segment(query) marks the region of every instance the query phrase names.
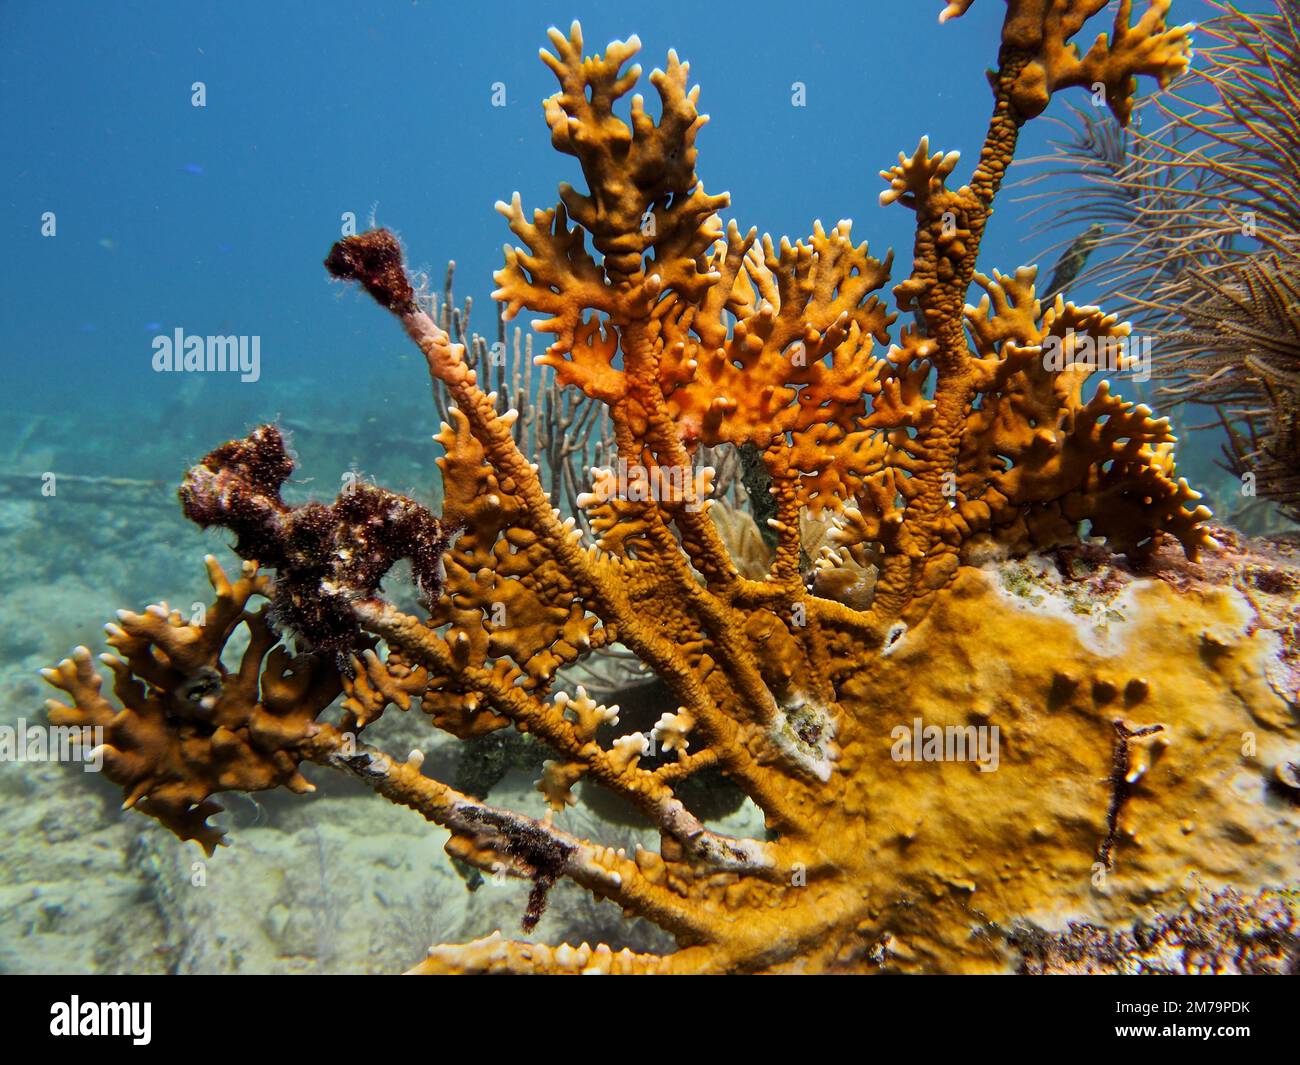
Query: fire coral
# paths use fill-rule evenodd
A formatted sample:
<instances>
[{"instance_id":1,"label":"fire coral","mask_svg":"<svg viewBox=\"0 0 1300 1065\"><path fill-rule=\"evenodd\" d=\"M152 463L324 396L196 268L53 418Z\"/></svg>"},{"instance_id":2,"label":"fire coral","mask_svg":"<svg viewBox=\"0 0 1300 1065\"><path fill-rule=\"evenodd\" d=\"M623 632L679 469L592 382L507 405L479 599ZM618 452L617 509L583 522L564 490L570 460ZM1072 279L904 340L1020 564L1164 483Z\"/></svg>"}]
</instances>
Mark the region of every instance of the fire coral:
<instances>
[{"instance_id":1,"label":"fire coral","mask_svg":"<svg viewBox=\"0 0 1300 1065\"><path fill-rule=\"evenodd\" d=\"M1169 423L1118 396L1067 357L1077 338L1123 338L1128 328L1101 309L1036 299L1034 268L978 274L980 241L1021 130L1066 86L1103 84L1111 110L1126 120L1139 74L1165 84L1187 65L1188 29L1166 25L1169 0L1153 0L1136 24L1122 1L1113 31L1081 54L1070 41L1106 0L1008 0L988 135L973 173L954 189L959 157L920 146L884 173L883 201L916 214L914 265L892 296L918 323L899 328L883 297L893 263L854 241L848 220L780 244L720 221L728 196L707 193L697 173L698 92L675 53L649 78L662 106L656 121L636 94L625 118L615 108L640 80L635 37L584 59L580 27L551 32L545 59L560 87L544 106L554 148L578 161L587 191L562 183L558 205L527 213L517 196L499 207L520 245L507 248L495 298L552 338L540 361L610 411L622 470L653 471L655 490L631 490L609 469L595 469L583 506L596 542L558 512L474 369L416 299L395 237L381 229L340 241L325 260L333 276L358 283L401 323L454 405L441 433L442 516L379 490L308 511L283 506L277 488L289 471L271 426L216 450L189 474L182 496L195 520L235 530L245 569L234 584L209 560L217 601L201 625L157 607L109 627L117 708L105 699L85 648L46 674L76 705L52 704L55 722L104 726L107 771L138 808L211 851L221 834L206 821L220 790L309 786L297 771L303 760L342 770L450 831L449 853L481 869L503 868L534 883L525 926L535 921L549 885L562 876L673 933L680 949L664 956L490 939L431 949L417 972L702 972L871 967L950 969L992 966L995 950L970 932L1010 921L1051 899L1086 909L1099 877L1133 854L1133 882L1097 904L1121 914L1175 884L1186 868L1185 809L1240 765L1234 746L1207 740L1247 718L1240 682L1262 650L1230 588L1134 590L1134 642L1147 650L1102 666L1067 618L1036 616L1009 602L979 563L1079 544L1081 527L1135 563L1176 545L1191 559L1210 544L1197 494L1175 475ZM464 738L513 726L554 752L537 786L559 811L584 777L626 798L659 828L661 847L627 854L459 792L361 739L387 708L416 703L436 726ZM693 466L697 448L756 448L770 478L776 557L762 580L742 576L710 511L711 471ZM596 734L618 711L563 687L563 668L614 644L633 651L672 694L652 738L673 759L650 758L651 736L634 731L604 746ZM922 712L938 725L998 720L1011 741L996 774L968 765L900 766L888 760L890 730ZM680 783L706 769L722 772L764 812L767 839L730 838L709 829L677 796ZM401 557L416 560L428 612L409 615L375 592L385 571ZM829 514L835 545L809 575L800 521ZM1123 818L1143 803L1160 845L1138 856ZM1294 738L1263 681L1249 689L1279 739ZM875 574L870 596L836 599L836 571ZM1152 797L1130 782L1132 764L1161 760L1163 789ZM241 623L252 636L237 671L222 666L220 650ZM1282 826L1243 809L1267 855ZM1198 675L1204 627L1216 625L1221 649ZM1125 737L1123 804L1112 773L1117 735ZM1048 338L1067 346L1065 369L1044 368ZM323 716L342 691L342 718ZM1238 859L1211 847L1220 868ZM274 619L297 644L278 643Z\"/></svg>"}]
</instances>

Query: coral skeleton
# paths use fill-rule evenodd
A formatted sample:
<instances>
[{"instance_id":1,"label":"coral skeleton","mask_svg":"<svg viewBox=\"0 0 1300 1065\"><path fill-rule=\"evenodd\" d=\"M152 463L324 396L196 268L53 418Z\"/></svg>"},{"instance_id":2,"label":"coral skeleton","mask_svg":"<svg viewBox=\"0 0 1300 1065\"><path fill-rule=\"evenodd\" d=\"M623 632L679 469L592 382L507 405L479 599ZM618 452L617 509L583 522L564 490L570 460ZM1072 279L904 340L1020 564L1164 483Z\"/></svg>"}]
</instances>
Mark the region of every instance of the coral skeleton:
<instances>
[{"instance_id":1,"label":"coral skeleton","mask_svg":"<svg viewBox=\"0 0 1300 1065\"><path fill-rule=\"evenodd\" d=\"M914 265L892 289L895 306L919 324L899 327L885 300L893 259L874 257L843 220L792 244L720 220L729 197L707 192L696 170L700 96L675 52L648 78L660 101L655 119L634 90L636 37L584 58L581 30L553 31L543 58L560 85L543 106L555 149L577 160L587 191L562 183L557 205L528 213L518 197L498 205L516 239L495 279L508 317L526 311L549 341L537 361L609 416L617 462L589 471L581 524L564 516L470 353L431 316L407 274L398 240L383 228L339 241L325 262L333 277L358 284L402 325L444 398L441 515L375 487L295 509L277 495L291 468L274 426L221 446L190 471L180 494L193 520L233 531L244 568L233 584L210 557L216 602L199 622L158 606L109 626L115 706L84 647L46 674L74 705L52 704L55 723L104 726L106 771L135 807L210 852L223 839L209 819L220 791L307 787L302 762L338 769L449 831L448 853L467 865L531 880L525 932L560 877L671 933L679 947L661 955L504 938L431 947L414 972L652 973L999 968L1002 948L987 930L1054 913L1117 926L1154 902L1177 906L1189 875L1264 883L1294 875L1295 804L1259 797L1297 745L1277 633L1295 618L1237 590L1250 566L1211 538L1197 494L1176 476L1169 423L1114 393L1075 346L1125 336L1128 327L1102 309L1035 297L1036 270L977 272L981 240L1020 131L1064 88L1101 83L1116 117L1128 119L1139 75L1167 84L1188 62L1188 28L1167 25L1168 0L1118 4L1114 30L1082 53L1070 42L1105 0L1008 0L987 137L973 171L958 185L959 156L920 145L884 172L883 202L915 213ZM584 780L624 798L657 828L660 846L624 852L456 790L363 738L383 714L416 706L437 727L465 740L513 727L549 750L538 788L558 817ZM1058 616L998 587L1000 559L1086 549L1105 559L1082 566L1128 588L1112 618ZM620 711L565 683L566 670L612 647L637 656L668 698L652 728L601 741ZM736 515L715 521L713 470L697 461L702 447L749 453L767 489L768 554L742 571ZM890 759L890 730L919 716L940 727L1000 727L1006 743L997 773L955 762L902 765ZM763 813L763 839L712 830L681 798L693 776L720 773ZM425 606L410 614L381 595L380 582L399 559L410 560ZM1128 626L1125 655L1100 656L1078 637L1089 624ZM236 667L223 663L222 650L241 625L249 639ZM653 487L618 477L620 469L653 470ZM1238 751L1246 729L1260 734L1250 760ZM1047 368L1046 345L1065 350L1064 366Z\"/></svg>"}]
</instances>

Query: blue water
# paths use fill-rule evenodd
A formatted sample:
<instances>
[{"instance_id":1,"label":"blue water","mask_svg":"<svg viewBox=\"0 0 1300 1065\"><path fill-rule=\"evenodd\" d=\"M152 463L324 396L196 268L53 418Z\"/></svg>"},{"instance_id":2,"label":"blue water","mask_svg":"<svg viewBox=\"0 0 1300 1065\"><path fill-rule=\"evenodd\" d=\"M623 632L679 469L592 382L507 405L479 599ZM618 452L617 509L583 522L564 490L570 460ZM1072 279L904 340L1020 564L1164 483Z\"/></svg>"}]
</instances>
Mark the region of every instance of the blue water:
<instances>
[{"instance_id":1,"label":"blue water","mask_svg":"<svg viewBox=\"0 0 1300 1065\"><path fill-rule=\"evenodd\" d=\"M844 3L804 0L795 19L764 15L765 7L683 3L317 3L9 3L0 8L0 127L5 131L0 186L6 328L0 336L4 412L73 412L92 419L127 419L143 408L166 412L184 378L153 373L150 342L157 332L259 335L262 354L260 382L205 381L205 396L227 409L228 434L283 411L283 387L379 391L420 386L415 365L394 362L403 340L369 303L328 283L320 263L348 211L400 231L411 259L440 278L447 259L458 261L458 294L476 297L480 329L490 326L488 295L508 230L492 205L518 189L526 206L550 206L558 180L580 181L576 161L553 152L539 106L555 82L536 56L548 26L581 18L589 50L638 32L647 72L674 46L689 61L711 123L700 137L700 173L707 189L732 192L731 216L775 234L806 235L813 219L852 218L875 252L897 248L901 275L911 247L908 211L878 206L879 172L928 132L933 147L963 151L963 171L972 167L990 107L983 71L993 62L1003 5L982 0L962 19L938 26L938 1ZM1022 242L1016 207L1004 201L984 247L983 268L1013 269L1034 252ZM64 448L63 467L103 472L108 456ZM1021 155L1035 153L1052 128L1041 121L1028 128ZM1179 0L1179 18L1205 17L1208 3ZM130 474L133 455L126 449L110 458L118 473ZM41 236L43 213L56 213L57 237ZM807 107L791 106L793 83L806 84ZM194 82L206 85L206 107L190 105ZM507 107L492 107L493 83L505 84Z\"/></svg>"}]
</instances>

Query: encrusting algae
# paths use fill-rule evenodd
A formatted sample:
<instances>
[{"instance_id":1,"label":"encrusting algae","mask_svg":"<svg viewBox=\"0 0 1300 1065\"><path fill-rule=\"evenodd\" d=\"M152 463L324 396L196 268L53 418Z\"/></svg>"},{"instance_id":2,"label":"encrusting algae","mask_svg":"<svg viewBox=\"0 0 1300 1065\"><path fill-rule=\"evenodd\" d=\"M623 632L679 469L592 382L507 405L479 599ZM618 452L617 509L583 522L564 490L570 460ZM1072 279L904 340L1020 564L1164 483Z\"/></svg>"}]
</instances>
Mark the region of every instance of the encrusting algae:
<instances>
[{"instance_id":1,"label":"encrusting algae","mask_svg":"<svg viewBox=\"0 0 1300 1065\"><path fill-rule=\"evenodd\" d=\"M978 274L979 244L1021 128L1066 86L1103 84L1113 113L1127 120L1139 74L1164 84L1188 64L1188 28L1166 25L1169 0L1119 4L1114 30L1081 55L1069 41L1106 0L1008 0L988 138L968 182L950 188L959 158L921 146L886 172L883 199L917 215L913 272L893 287L896 306L925 325L899 329L881 296L892 266L852 240L847 220L791 245L720 222L728 197L708 194L696 174L697 94L675 54L650 78L663 107L657 122L634 95L627 120L614 107L639 81L635 37L585 59L578 25L542 55L561 87L544 105L555 149L577 158L589 191L562 185L557 206L527 214L517 198L499 206L521 246L507 249L496 298L553 338L540 361L609 410L620 459L579 499L596 542L554 507L466 355L418 305L395 237L381 229L338 242L325 263L334 276L359 283L402 323L454 405L442 430L443 514L374 487L343 493L333 505L286 506L278 493L293 467L273 425L218 448L188 474L180 496L191 519L233 530L244 571L233 582L209 559L216 602L199 625L158 606L109 626L115 707L83 648L46 675L75 705L52 704L56 724L104 726L106 771L136 807L212 852L222 833L208 822L220 790L307 789L302 761L343 770L450 831L449 854L484 871L502 867L534 883L523 925L531 928L560 876L673 933L680 948L665 956L489 939L431 949L416 972L988 971L1004 968L1019 928L1128 927L1226 883L1248 892L1295 882L1298 809L1288 772L1300 758L1295 702L1296 560L1259 556L1205 526L1209 513L1175 472L1169 423L1114 394L1074 352L1081 339L1123 338L1128 328L1098 308L1037 300L1034 269ZM457 791L361 739L382 713L418 704L437 726L465 739L513 726L553 752L537 786L558 811L584 778L628 800L660 830L659 850L618 851ZM765 575L743 576L710 510L711 471L692 466L696 448L755 447L770 478L775 546ZM562 669L615 644L636 653L672 696L653 731L596 742L619 712L563 685ZM766 839L732 838L710 830L676 795L684 780L720 771L764 812ZM997 736L997 760L898 758L899 728L962 740ZM398 558L411 560L429 612L409 615L378 595L379 581ZM223 666L220 651L241 624L251 637L237 668ZM820 524L831 532L810 572L803 535ZM1100 613L1071 610L1065 584L1107 605ZM1051 344L1066 353L1063 368L1043 357Z\"/></svg>"}]
</instances>

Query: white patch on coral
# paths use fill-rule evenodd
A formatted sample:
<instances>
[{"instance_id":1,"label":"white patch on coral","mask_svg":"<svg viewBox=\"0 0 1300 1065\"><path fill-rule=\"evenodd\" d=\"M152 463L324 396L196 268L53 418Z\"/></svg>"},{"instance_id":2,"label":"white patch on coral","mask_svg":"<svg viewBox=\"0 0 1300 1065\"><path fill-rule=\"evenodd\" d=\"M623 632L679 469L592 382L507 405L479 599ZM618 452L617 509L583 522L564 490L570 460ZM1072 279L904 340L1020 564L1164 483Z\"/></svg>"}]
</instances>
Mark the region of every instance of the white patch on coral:
<instances>
[{"instance_id":1,"label":"white patch on coral","mask_svg":"<svg viewBox=\"0 0 1300 1065\"><path fill-rule=\"evenodd\" d=\"M826 708L797 695L788 704L780 705L770 732L773 743L788 760L822 782L829 781L838 752L834 746L835 724L832 715Z\"/></svg>"},{"instance_id":2,"label":"white patch on coral","mask_svg":"<svg viewBox=\"0 0 1300 1065\"><path fill-rule=\"evenodd\" d=\"M1266 678L1272 690L1287 702L1294 703L1300 700L1300 677L1284 656L1284 646L1281 634L1275 629L1262 629L1256 633L1255 638L1262 650Z\"/></svg>"},{"instance_id":3,"label":"white patch on coral","mask_svg":"<svg viewBox=\"0 0 1300 1065\"><path fill-rule=\"evenodd\" d=\"M1112 657L1124 651L1137 606L1137 592L1153 583L1147 580L1128 580L1122 587L1107 594L1098 594L1098 580L1067 581L1052 562L1038 556L1030 557L993 565L988 571L993 585L1002 598L1017 609L1065 621L1073 628L1081 645L1100 657Z\"/></svg>"},{"instance_id":4,"label":"white patch on coral","mask_svg":"<svg viewBox=\"0 0 1300 1065\"><path fill-rule=\"evenodd\" d=\"M1140 595L1160 582L1121 575L1116 587L1103 591L1111 574L1108 568L1075 580L1064 578L1053 562L1038 555L993 564L984 569L997 593L1017 609L1065 621L1074 629L1081 645L1100 657L1114 657L1130 648L1131 631L1140 609ZM1221 590L1233 608L1228 620L1206 627L1200 636L1206 643L1229 647L1249 637L1257 616L1248 599L1237 588L1225 587ZM1275 663L1280 644L1268 644L1266 659Z\"/></svg>"}]
</instances>

